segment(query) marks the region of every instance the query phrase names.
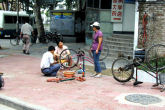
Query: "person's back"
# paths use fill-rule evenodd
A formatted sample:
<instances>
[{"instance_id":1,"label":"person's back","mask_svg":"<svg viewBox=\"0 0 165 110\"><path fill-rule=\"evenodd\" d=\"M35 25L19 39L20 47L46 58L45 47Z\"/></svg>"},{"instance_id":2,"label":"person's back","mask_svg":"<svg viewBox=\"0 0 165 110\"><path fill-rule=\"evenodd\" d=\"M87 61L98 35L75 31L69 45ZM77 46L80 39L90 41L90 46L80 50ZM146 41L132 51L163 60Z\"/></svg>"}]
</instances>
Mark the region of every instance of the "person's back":
<instances>
[{"instance_id":1,"label":"person's back","mask_svg":"<svg viewBox=\"0 0 165 110\"><path fill-rule=\"evenodd\" d=\"M22 34L24 34L31 35L31 34L33 31L33 29L31 25L27 23L25 23L24 25L23 23L21 30Z\"/></svg>"},{"instance_id":2,"label":"person's back","mask_svg":"<svg viewBox=\"0 0 165 110\"><path fill-rule=\"evenodd\" d=\"M48 51L43 54L40 67L42 68L40 69L49 68L50 66L50 64L54 63L53 56L53 54L52 54Z\"/></svg>"},{"instance_id":3,"label":"person's back","mask_svg":"<svg viewBox=\"0 0 165 110\"><path fill-rule=\"evenodd\" d=\"M48 51L43 54L41 61L40 68L41 66L41 71L44 75L49 76L56 76L57 75L57 71L59 70L61 66L58 62L54 60L54 53L55 49L54 46L49 46L48 49Z\"/></svg>"},{"instance_id":4,"label":"person's back","mask_svg":"<svg viewBox=\"0 0 165 110\"><path fill-rule=\"evenodd\" d=\"M31 38L30 37L33 31L33 29L31 25L27 23L26 23L22 25L21 30L21 37L23 34L23 39L25 43L24 42L23 49L23 53L26 54L30 54L29 51Z\"/></svg>"}]
</instances>

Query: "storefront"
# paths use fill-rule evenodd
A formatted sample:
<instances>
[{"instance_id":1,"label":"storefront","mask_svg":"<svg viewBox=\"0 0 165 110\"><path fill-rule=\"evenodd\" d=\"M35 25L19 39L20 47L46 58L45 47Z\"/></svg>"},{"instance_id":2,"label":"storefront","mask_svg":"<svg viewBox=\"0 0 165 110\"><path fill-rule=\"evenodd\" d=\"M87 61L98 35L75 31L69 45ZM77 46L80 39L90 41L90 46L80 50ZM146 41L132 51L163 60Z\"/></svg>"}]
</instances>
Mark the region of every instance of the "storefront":
<instances>
[{"instance_id":1,"label":"storefront","mask_svg":"<svg viewBox=\"0 0 165 110\"><path fill-rule=\"evenodd\" d=\"M132 34L134 33L135 15L135 0L87 0L86 14L86 18L85 22L86 22L85 26L86 42L88 44L91 42L92 30L90 26L91 23L95 21L96 21L100 22L101 26L101 29L104 34L104 37L110 37L114 34Z\"/></svg>"}]
</instances>

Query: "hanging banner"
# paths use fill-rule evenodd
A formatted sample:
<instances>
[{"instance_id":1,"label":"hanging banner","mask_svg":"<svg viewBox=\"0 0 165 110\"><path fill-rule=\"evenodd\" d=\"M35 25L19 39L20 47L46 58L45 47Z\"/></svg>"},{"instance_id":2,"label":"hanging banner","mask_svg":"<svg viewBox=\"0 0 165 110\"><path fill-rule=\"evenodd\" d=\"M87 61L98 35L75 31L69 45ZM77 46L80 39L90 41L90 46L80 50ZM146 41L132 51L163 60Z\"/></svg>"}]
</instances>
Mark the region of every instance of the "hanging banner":
<instances>
[{"instance_id":1,"label":"hanging banner","mask_svg":"<svg viewBox=\"0 0 165 110\"><path fill-rule=\"evenodd\" d=\"M123 8L124 0L112 0L112 4L111 15L111 22L122 22L123 10Z\"/></svg>"}]
</instances>

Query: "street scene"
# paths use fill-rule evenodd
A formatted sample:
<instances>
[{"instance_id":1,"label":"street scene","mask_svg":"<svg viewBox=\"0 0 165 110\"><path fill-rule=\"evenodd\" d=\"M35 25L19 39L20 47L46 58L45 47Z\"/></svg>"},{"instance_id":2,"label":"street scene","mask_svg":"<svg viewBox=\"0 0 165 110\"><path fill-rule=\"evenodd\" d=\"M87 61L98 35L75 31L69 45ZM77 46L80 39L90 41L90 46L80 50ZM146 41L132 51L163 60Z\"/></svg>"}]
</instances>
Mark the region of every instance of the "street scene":
<instances>
[{"instance_id":1,"label":"street scene","mask_svg":"<svg viewBox=\"0 0 165 110\"><path fill-rule=\"evenodd\" d=\"M140 110L164 110L165 108L165 57L165 12L165 0L0 0L0 110Z\"/></svg>"}]
</instances>

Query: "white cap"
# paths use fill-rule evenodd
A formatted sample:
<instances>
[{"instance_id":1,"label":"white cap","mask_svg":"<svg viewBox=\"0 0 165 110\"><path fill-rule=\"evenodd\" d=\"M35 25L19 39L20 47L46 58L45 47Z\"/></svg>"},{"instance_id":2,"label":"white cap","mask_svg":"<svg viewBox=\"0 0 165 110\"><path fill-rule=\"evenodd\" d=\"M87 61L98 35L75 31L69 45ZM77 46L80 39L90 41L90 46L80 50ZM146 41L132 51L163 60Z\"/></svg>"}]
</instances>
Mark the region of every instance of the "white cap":
<instances>
[{"instance_id":1,"label":"white cap","mask_svg":"<svg viewBox=\"0 0 165 110\"><path fill-rule=\"evenodd\" d=\"M89 25L93 27L94 26L99 26L100 28L100 24L97 22L95 22L91 25Z\"/></svg>"}]
</instances>

